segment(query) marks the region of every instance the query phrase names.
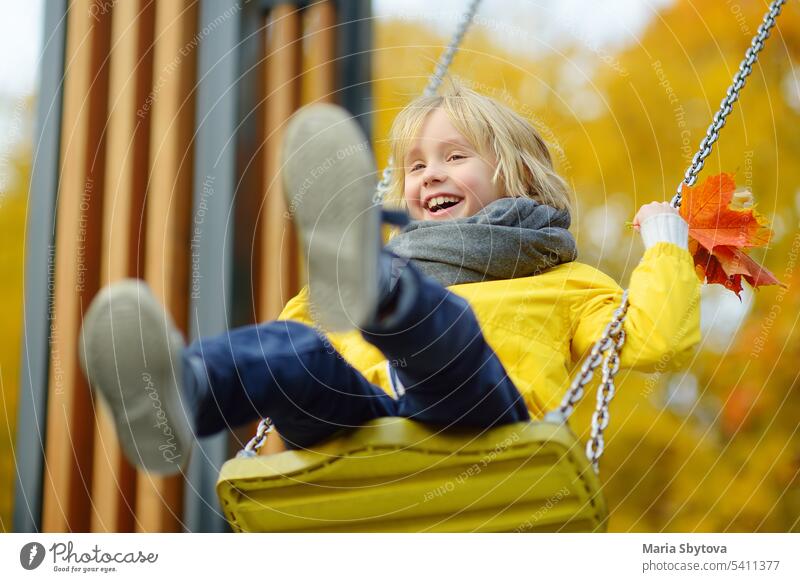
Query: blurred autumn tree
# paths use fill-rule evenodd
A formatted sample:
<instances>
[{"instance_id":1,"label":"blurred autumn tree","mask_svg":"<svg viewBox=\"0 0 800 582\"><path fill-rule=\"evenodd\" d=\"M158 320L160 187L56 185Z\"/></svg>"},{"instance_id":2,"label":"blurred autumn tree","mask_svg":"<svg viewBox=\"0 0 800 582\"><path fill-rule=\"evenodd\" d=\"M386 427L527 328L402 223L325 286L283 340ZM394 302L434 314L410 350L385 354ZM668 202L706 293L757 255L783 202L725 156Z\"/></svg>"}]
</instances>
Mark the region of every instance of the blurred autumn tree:
<instances>
[{"instance_id":1,"label":"blurred autumn tree","mask_svg":"<svg viewBox=\"0 0 800 582\"><path fill-rule=\"evenodd\" d=\"M6 166L0 170L4 172L3 188L0 192L0 271L3 277L3 283L0 287L0 303L2 310L0 321L0 532L12 532L11 519L15 477L13 448L15 437L21 355L22 323L22 294L25 222L30 174L31 149L29 140L21 140L17 143L11 143L12 149L4 161ZM28 122L34 100L20 101L14 109L11 134L27 137L27 131L22 124Z\"/></svg>"},{"instance_id":2,"label":"blurred autumn tree","mask_svg":"<svg viewBox=\"0 0 800 582\"><path fill-rule=\"evenodd\" d=\"M799 220L800 208L800 90L800 5L788 3L701 177L724 171L736 172L737 185L753 189L760 212L773 219L774 239L769 249L753 254L789 288L765 288L754 294L735 313L749 313L740 327L727 334L722 350L709 329L731 318L716 289L704 289L705 340L688 370L649 375L623 372L614 406L602 476L612 513L610 531L800 531L800 440L798 436L800 336L797 325L800 312ZM761 20L766 4L760 0L729 2L683 0L658 13L636 43L613 53L577 38L541 57L522 52L510 53L495 42L492 30L519 40L519 47L536 45L535 18L517 28L492 20L491 13L482 14L467 36L450 73L463 84L499 100L529 119L550 145L556 164L576 192L577 210L572 220L581 260L607 271L624 285L643 252L640 242L623 226L643 203L671 198ZM413 97L420 94L451 31L429 29L419 22L401 19L376 23L374 67L376 109L375 142L379 165L386 163L388 130L395 114ZM587 398L574 416L573 427L586 439L593 399Z\"/></svg>"}]
</instances>

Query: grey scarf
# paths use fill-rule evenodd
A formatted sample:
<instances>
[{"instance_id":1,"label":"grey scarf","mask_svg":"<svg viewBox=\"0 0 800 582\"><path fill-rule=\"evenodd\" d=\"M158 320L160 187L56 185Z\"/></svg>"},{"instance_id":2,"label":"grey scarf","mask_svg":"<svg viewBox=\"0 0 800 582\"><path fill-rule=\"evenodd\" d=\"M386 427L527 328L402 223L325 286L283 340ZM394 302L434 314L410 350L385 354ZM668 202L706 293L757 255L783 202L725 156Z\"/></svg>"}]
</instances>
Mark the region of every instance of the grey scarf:
<instances>
[{"instance_id":1,"label":"grey scarf","mask_svg":"<svg viewBox=\"0 0 800 582\"><path fill-rule=\"evenodd\" d=\"M570 212L539 203L529 198L507 197L494 201L473 216L443 221L413 221L387 243L387 249L400 256L407 258L427 275L436 279L444 286L490 280L505 279L535 275L553 266L575 260L577 253L575 241L568 229L570 222Z\"/></svg>"}]
</instances>

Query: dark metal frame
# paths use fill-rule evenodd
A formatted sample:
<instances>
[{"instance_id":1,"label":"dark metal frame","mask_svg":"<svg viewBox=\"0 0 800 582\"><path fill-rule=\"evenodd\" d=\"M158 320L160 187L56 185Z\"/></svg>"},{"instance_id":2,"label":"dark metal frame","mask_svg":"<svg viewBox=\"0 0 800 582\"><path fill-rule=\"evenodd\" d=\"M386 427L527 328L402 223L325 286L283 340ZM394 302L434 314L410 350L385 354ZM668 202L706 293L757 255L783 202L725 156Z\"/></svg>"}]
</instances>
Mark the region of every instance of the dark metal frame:
<instances>
[{"instance_id":1,"label":"dark metal frame","mask_svg":"<svg viewBox=\"0 0 800 582\"><path fill-rule=\"evenodd\" d=\"M338 71L337 86L338 102L356 118L367 136L372 136L373 101L372 96L372 68L371 55L373 47L373 30L371 0L337 0L336 4L339 23L337 29Z\"/></svg>"},{"instance_id":2,"label":"dark metal frame","mask_svg":"<svg viewBox=\"0 0 800 582\"><path fill-rule=\"evenodd\" d=\"M193 211L190 226L190 252L192 256L189 287L189 338L192 342L200 337L221 334L230 327L232 267L233 194L236 176L236 82L238 74L237 48L240 41L240 20L238 15L224 20L200 43L197 64L193 185ZM186 530L197 532L219 532L228 530L215 490L217 476L228 455L227 433L200 439L194 450L186 476L184 492L184 522ZM200 0L198 31L221 15L239 5L238 0Z\"/></svg>"},{"instance_id":3,"label":"dark metal frame","mask_svg":"<svg viewBox=\"0 0 800 582\"><path fill-rule=\"evenodd\" d=\"M60 143L67 18L66 0L50 0L45 12L44 35L45 42L41 60L41 77L36 116L36 131L34 144L26 231L22 353L15 452L16 475L13 520L13 529L17 532L37 532L41 530L42 510L42 480L45 446L50 333L52 288L55 263L55 218L60 160Z\"/></svg>"}]
</instances>

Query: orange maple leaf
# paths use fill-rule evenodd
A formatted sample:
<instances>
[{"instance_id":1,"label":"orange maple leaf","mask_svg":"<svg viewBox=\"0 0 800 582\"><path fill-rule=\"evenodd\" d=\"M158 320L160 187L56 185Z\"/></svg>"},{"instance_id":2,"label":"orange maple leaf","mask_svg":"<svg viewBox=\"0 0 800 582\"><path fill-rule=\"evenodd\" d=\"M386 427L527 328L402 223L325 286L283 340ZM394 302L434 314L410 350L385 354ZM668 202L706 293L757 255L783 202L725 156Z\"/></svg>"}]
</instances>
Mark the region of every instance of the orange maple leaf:
<instances>
[{"instance_id":1,"label":"orange maple leaf","mask_svg":"<svg viewBox=\"0 0 800 582\"><path fill-rule=\"evenodd\" d=\"M731 175L723 173L708 178L702 184L692 187L683 185L680 213L689 225L690 235L709 251L713 251L715 246L722 245L733 246L739 248L764 246L769 243L772 233L765 218L750 208L733 208L731 204L734 196L735 183Z\"/></svg>"},{"instance_id":2,"label":"orange maple leaf","mask_svg":"<svg viewBox=\"0 0 800 582\"><path fill-rule=\"evenodd\" d=\"M766 246L773 235L765 218L754 210L734 202L735 183L731 175L723 173L709 178L696 187L683 186L680 214L688 222L690 239L689 250L693 256L698 276L710 284L721 284L739 295L742 289L741 280L745 280L754 288L766 285L782 284L767 270L746 254L743 249Z\"/></svg>"}]
</instances>

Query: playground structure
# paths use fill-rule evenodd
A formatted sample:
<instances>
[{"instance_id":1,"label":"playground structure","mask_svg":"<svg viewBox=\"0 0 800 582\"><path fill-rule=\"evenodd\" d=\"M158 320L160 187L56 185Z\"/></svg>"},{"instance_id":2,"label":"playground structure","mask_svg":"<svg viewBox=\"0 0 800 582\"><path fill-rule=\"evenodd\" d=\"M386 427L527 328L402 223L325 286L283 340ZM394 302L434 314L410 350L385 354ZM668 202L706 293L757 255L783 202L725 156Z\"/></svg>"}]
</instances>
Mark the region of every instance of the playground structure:
<instances>
[{"instance_id":1,"label":"playground structure","mask_svg":"<svg viewBox=\"0 0 800 582\"><path fill-rule=\"evenodd\" d=\"M40 98L26 246L25 336L16 455L18 471L13 530L19 531L226 531L214 490L219 468L250 436L225 435L202 442L186 478L160 479L135 471L123 458L104 410L94 401L78 366L76 346L82 314L99 287L124 277L145 278L189 340L276 315L301 284L296 248L277 180L281 126L300 105L318 100L336 102L351 110L370 132L370 3L366 1L279 2L195 1L97 3L91 0L61 1L48 3Z\"/></svg>"}]
</instances>

